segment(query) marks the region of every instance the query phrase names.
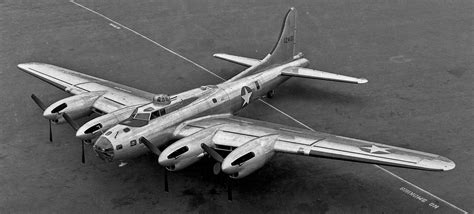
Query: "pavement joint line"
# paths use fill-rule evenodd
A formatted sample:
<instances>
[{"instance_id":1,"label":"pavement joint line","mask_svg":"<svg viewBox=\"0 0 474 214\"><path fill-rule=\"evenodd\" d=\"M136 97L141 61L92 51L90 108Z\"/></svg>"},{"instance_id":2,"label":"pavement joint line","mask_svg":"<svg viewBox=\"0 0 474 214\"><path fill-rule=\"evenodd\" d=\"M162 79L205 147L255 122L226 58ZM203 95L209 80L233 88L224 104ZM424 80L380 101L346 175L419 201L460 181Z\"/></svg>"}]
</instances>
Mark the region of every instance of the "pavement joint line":
<instances>
[{"instance_id":1,"label":"pavement joint line","mask_svg":"<svg viewBox=\"0 0 474 214\"><path fill-rule=\"evenodd\" d=\"M149 38L132 29L131 29L124 25L119 23L116 21L100 13L72 0L70 2L80 7L101 17L135 34L156 45L186 61L194 65L212 75L220 79L221 80L225 81L225 79L217 74L189 59L172 50ZM374 163L373 166L400 180L401 181L408 184L425 193L445 203L463 213L468 213L468 212L456 206L425 190L406 180L392 172ZM265 101L261 99L258 99L263 103L282 114L297 123L309 130L314 131L315 130L281 110Z\"/></svg>"}]
</instances>

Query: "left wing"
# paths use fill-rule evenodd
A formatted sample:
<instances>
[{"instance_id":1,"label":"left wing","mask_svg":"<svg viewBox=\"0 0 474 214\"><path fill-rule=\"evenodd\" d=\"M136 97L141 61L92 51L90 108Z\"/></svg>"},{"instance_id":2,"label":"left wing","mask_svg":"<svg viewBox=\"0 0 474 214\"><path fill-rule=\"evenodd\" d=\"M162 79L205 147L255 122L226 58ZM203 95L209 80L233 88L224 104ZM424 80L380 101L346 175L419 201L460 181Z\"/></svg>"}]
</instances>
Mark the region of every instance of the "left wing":
<instances>
[{"instance_id":1,"label":"left wing","mask_svg":"<svg viewBox=\"0 0 474 214\"><path fill-rule=\"evenodd\" d=\"M454 169L455 163L444 157L438 155L382 144L324 133L286 126L229 115L223 115L217 116L213 115L192 120L183 123L176 128L175 135L178 137L186 137L205 129L213 127L219 127L212 138L212 145L215 149L231 151L251 141L268 136L277 136L272 144L275 152L287 153L344 160L357 162L370 163L428 170L443 171Z\"/></svg>"},{"instance_id":2,"label":"left wing","mask_svg":"<svg viewBox=\"0 0 474 214\"><path fill-rule=\"evenodd\" d=\"M103 79L84 74L64 68L48 64L32 62L33 63L23 63L18 65L19 68L29 74L73 95L76 95L91 92L105 92L105 94L103 95L94 102L94 108L104 113L108 113L130 106L152 102L154 94Z\"/></svg>"}]
</instances>

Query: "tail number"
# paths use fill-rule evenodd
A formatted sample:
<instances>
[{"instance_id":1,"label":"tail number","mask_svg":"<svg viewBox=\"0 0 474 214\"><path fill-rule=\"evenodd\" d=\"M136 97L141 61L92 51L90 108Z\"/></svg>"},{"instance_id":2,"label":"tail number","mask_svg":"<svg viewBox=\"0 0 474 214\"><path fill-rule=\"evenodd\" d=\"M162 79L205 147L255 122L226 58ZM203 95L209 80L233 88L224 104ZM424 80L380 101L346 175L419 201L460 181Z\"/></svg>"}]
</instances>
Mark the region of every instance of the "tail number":
<instances>
[{"instance_id":1,"label":"tail number","mask_svg":"<svg viewBox=\"0 0 474 214\"><path fill-rule=\"evenodd\" d=\"M293 36L285 37L283 40L283 42L286 43L294 41L294 36L292 35Z\"/></svg>"}]
</instances>

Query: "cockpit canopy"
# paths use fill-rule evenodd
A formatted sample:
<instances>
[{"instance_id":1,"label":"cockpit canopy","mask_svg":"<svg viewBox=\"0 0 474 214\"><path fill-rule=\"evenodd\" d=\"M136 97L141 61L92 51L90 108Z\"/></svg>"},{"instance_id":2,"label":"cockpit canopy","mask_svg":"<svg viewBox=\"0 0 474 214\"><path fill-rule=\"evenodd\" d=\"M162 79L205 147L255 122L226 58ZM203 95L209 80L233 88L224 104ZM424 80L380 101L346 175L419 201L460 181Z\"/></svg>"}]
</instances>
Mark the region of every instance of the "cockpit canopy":
<instances>
[{"instance_id":1,"label":"cockpit canopy","mask_svg":"<svg viewBox=\"0 0 474 214\"><path fill-rule=\"evenodd\" d=\"M167 105L171 103L171 99L170 99L169 95L165 94L158 94L153 97L153 103L157 105Z\"/></svg>"},{"instance_id":2,"label":"cockpit canopy","mask_svg":"<svg viewBox=\"0 0 474 214\"><path fill-rule=\"evenodd\" d=\"M166 111L164 107L158 108L152 106L153 104L149 105L147 105L139 107L136 109L134 111L128 119L121 122L120 124L129 126L134 127L140 127L148 124L149 121L166 114Z\"/></svg>"}]
</instances>

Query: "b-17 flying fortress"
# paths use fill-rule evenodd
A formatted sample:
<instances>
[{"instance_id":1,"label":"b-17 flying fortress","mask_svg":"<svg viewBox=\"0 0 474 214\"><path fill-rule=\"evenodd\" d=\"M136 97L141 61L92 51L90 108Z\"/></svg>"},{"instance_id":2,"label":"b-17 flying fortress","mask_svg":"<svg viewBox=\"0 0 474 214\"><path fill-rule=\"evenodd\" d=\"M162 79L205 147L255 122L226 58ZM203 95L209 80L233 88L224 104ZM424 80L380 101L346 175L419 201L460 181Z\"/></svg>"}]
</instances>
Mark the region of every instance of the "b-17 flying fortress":
<instances>
[{"instance_id":1,"label":"b-17 flying fortress","mask_svg":"<svg viewBox=\"0 0 474 214\"><path fill-rule=\"evenodd\" d=\"M151 151L157 156L157 161L169 171L181 170L192 165L204 157L209 156L215 160L214 173L225 173L229 178L236 179L244 178L262 167L276 153L284 153L349 161L402 167L407 168L438 171L452 170L455 166L453 161L439 155L377 143L292 127L241 117L236 115L240 110L264 97L272 97L276 87L292 77L306 78L354 84L368 83L366 79L346 76L307 68L309 61L302 54L295 51L296 37L296 10L292 7L286 14L277 42L269 54L262 60L227 54L215 54L214 57L249 67L232 78L217 85L207 85L173 95L151 93L49 64L39 63L24 63L17 65L20 69L71 94L72 96L56 102L47 107L36 95L32 95L33 100L44 110L43 116L52 123L59 124L67 122L77 130L76 137L83 141L82 146L87 142L92 142L94 150L100 158L106 161L116 161L122 163ZM102 115L80 126L74 120L90 115L94 113ZM82 155L84 163L84 149Z\"/></svg>"}]
</instances>

